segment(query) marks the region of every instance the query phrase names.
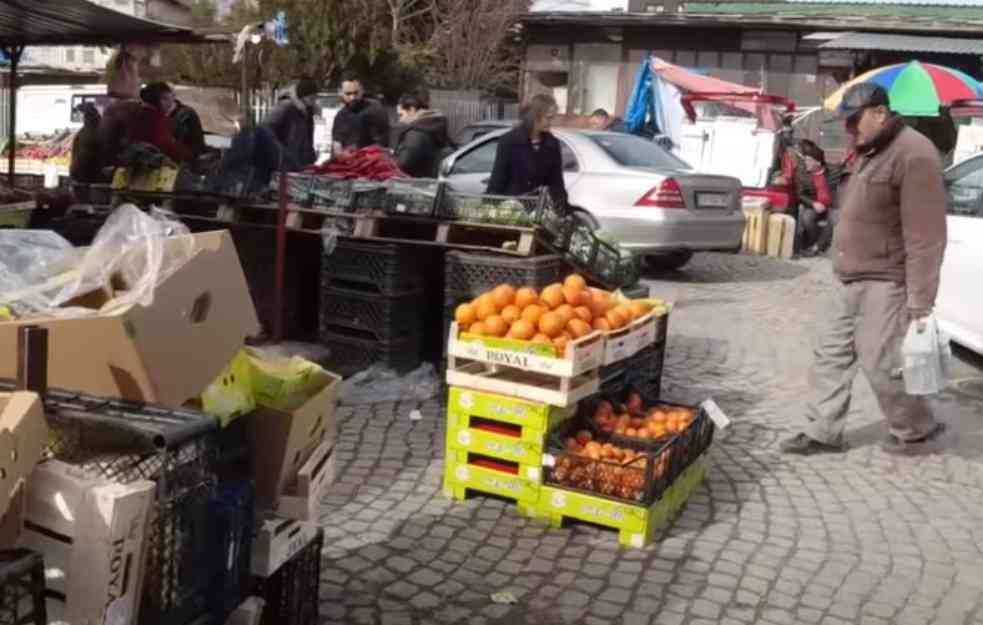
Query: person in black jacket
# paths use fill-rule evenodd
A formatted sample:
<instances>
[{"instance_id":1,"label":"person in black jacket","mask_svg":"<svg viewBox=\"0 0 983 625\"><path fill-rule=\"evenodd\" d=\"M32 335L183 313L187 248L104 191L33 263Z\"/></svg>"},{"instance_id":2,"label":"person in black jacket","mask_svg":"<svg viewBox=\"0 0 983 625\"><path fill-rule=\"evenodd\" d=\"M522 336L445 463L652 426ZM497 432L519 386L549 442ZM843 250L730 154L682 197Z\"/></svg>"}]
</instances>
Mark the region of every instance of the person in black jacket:
<instances>
[{"instance_id":1,"label":"person in black jacket","mask_svg":"<svg viewBox=\"0 0 983 625\"><path fill-rule=\"evenodd\" d=\"M549 95L535 95L521 111L521 124L499 138L493 169L487 188L487 194L517 196L531 193L544 186L548 187L554 203L564 211L567 206L567 195L563 174L562 154L558 139L549 132L552 121L557 113L557 102Z\"/></svg>"},{"instance_id":2,"label":"person in black jacket","mask_svg":"<svg viewBox=\"0 0 983 625\"><path fill-rule=\"evenodd\" d=\"M349 73L342 79L341 92L344 107L335 115L332 131L333 152L340 153L375 145L386 147L390 146L390 127L388 115L381 104L364 96L364 90L361 80Z\"/></svg>"},{"instance_id":3,"label":"person in black jacket","mask_svg":"<svg viewBox=\"0 0 983 625\"><path fill-rule=\"evenodd\" d=\"M280 146L280 151L287 171L299 171L316 162L316 152L314 146L314 112L317 102L317 85L313 80L304 78L300 80L283 95L278 104L271 112L262 126L272 132Z\"/></svg>"},{"instance_id":4,"label":"person in black jacket","mask_svg":"<svg viewBox=\"0 0 983 625\"><path fill-rule=\"evenodd\" d=\"M436 178L441 159L453 145L448 135L448 120L443 114L429 109L427 101L417 91L401 96L398 106L399 121L402 127L398 135L394 152L400 169L410 176L421 178Z\"/></svg>"}]
</instances>

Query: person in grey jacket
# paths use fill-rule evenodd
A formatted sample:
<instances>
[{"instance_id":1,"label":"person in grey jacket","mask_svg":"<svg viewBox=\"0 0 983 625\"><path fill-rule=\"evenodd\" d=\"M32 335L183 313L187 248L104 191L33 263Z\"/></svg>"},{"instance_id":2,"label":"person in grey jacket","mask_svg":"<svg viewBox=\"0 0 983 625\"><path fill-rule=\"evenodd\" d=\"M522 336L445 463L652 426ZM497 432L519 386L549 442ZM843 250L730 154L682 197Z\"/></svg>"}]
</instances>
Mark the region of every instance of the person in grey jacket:
<instances>
[{"instance_id":1,"label":"person in grey jacket","mask_svg":"<svg viewBox=\"0 0 983 625\"><path fill-rule=\"evenodd\" d=\"M313 80L305 78L300 80L286 92L262 125L271 132L279 144L286 171L299 171L316 162L316 152L314 146L314 113L317 101L317 85Z\"/></svg>"}]
</instances>

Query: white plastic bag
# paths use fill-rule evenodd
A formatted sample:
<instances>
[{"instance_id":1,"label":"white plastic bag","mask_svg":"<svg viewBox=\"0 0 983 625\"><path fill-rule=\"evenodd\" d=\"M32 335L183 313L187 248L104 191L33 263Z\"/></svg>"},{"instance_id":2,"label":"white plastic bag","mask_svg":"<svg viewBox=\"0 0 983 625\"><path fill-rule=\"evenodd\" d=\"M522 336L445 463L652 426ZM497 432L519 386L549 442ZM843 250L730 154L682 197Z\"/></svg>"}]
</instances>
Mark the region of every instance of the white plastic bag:
<instances>
[{"instance_id":1,"label":"white plastic bag","mask_svg":"<svg viewBox=\"0 0 983 625\"><path fill-rule=\"evenodd\" d=\"M194 240L186 226L155 211L148 214L132 205L123 205L110 215L88 248L76 249L53 233L24 230L0 231L0 303L10 305L19 317L35 315L66 317L123 310L136 304L151 306L157 285L189 261L196 252ZM113 298L98 309L64 306L76 298L100 291L113 294Z\"/></svg>"},{"instance_id":2,"label":"white plastic bag","mask_svg":"<svg viewBox=\"0 0 983 625\"><path fill-rule=\"evenodd\" d=\"M946 387L946 371L951 353L948 338L939 330L936 316L932 314L925 318L911 321L902 346L903 366L902 372L906 392L911 395L931 395L940 393Z\"/></svg>"}]
</instances>

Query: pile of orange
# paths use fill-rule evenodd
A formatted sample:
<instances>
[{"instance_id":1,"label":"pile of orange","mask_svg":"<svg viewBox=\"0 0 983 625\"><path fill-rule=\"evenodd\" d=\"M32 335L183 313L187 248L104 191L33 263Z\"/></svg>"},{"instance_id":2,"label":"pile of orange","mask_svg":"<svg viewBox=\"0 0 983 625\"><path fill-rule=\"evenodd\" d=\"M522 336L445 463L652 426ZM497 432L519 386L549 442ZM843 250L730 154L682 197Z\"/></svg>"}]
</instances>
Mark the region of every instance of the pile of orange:
<instances>
[{"instance_id":1,"label":"pile of orange","mask_svg":"<svg viewBox=\"0 0 983 625\"><path fill-rule=\"evenodd\" d=\"M549 285L540 292L528 287L516 288L507 284L503 284L471 301L458 306L455 312L455 319L462 332L480 336L501 337L553 345L562 353L569 342L587 336L596 331L607 332L620 329L650 312L651 306L644 302L619 303L609 292L588 287L583 277L572 273L563 282Z\"/></svg>"}]
</instances>

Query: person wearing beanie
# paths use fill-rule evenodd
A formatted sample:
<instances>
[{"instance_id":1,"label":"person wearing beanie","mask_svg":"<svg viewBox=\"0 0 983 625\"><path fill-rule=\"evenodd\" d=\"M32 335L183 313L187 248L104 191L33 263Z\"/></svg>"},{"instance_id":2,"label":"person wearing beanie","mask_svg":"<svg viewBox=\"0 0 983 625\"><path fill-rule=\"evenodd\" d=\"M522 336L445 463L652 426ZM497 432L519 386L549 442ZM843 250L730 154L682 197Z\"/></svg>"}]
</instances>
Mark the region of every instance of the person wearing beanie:
<instances>
[{"instance_id":1,"label":"person wearing beanie","mask_svg":"<svg viewBox=\"0 0 983 625\"><path fill-rule=\"evenodd\" d=\"M388 114L379 102L365 97L363 84L359 78L352 74L344 74L341 84L341 93L344 106L335 116L332 131L333 152L340 153L375 145L386 147L390 146L390 124Z\"/></svg>"},{"instance_id":2,"label":"person wearing beanie","mask_svg":"<svg viewBox=\"0 0 983 625\"><path fill-rule=\"evenodd\" d=\"M316 152L314 146L314 116L317 99L318 86L316 82L308 78L303 78L285 92L281 97L276 107L272 110L262 126L269 130L279 144L286 171L299 171L316 162Z\"/></svg>"}]
</instances>

